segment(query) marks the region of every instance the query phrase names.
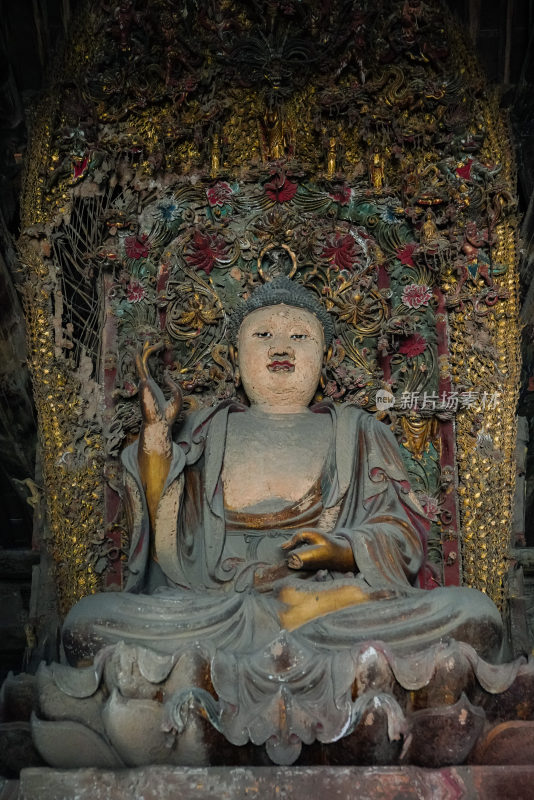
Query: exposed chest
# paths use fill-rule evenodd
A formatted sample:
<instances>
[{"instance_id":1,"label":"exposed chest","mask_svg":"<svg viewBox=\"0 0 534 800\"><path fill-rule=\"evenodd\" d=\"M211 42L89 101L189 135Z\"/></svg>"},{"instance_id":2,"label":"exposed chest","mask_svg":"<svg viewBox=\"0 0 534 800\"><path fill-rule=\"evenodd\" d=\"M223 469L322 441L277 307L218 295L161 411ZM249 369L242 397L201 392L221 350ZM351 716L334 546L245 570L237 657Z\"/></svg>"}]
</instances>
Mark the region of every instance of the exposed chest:
<instances>
[{"instance_id":1,"label":"exposed chest","mask_svg":"<svg viewBox=\"0 0 534 800\"><path fill-rule=\"evenodd\" d=\"M260 505L265 510L276 510L291 502L301 499L320 477L331 442L331 422L329 417L321 414L295 415L281 415L287 418L269 417L259 419L248 413L230 415L229 421L222 476L226 506L236 509L252 508Z\"/></svg>"}]
</instances>

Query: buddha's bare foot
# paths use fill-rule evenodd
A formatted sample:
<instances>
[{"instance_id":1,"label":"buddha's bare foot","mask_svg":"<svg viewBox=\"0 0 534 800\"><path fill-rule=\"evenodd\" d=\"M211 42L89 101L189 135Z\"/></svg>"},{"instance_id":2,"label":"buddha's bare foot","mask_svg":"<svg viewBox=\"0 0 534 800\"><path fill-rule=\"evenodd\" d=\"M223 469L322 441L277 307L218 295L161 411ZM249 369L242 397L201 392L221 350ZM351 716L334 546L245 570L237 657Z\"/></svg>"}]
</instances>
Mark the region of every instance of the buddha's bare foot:
<instances>
[{"instance_id":1,"label":"buddha's bare foot","mask_svg":"<svg viewBox=\"0 0 534 800\"><path fill-rule=\"evenodd\" d=\"M363 603L375 598L379 594L386 597L389 593L368 592L356 585L343 585L334 588L322 589L315 591L303 590L290 586L285 586L280 590L278 597L287 607L279 613L280 623L285 630L294 630L312 620L338 610Z\"/></svg>"}]
</instances>

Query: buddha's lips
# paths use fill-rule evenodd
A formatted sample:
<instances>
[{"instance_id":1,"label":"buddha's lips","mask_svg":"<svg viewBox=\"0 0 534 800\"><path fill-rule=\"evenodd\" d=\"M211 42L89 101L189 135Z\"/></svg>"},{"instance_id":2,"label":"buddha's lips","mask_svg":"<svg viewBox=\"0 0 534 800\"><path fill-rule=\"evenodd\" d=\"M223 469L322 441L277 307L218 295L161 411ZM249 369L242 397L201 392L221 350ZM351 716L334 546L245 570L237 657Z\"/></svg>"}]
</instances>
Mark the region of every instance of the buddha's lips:
<instances>
[{"instance_id":1,"label":"buddha's lips","mask_svg":"<svg viewBox=\"0 0 534 800\"><path fill-rule=\"evenodd\" d=\"M268 369L271 371L282 371L293 372L295 368L295 364L287 360L281 361L276 360L268 364Z\"/></svg>"}]
</instances>

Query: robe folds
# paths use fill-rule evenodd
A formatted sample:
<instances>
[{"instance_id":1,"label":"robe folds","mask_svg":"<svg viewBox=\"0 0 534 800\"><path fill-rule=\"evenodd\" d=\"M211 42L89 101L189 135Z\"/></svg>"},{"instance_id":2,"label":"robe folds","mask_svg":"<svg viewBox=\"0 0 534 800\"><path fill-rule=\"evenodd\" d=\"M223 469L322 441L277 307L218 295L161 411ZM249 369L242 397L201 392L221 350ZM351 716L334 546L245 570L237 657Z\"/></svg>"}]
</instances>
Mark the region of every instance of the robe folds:
<instances>
[{"instance_id":1,"label":"robe folds","mask_svg":"<svg viewBox=\"0 0 534 800\"><path fill-rule=\"evenodd\" d=\"M91 658L103 647L123 640L168 655L190 645L199 645L212 654L221 649L237 654L258 652L281 634L282 589L288 585L314 596L338 586L357 585L365 591L369 600L320 615L292 631L292 636L318 651L350 648L362 642L380 641L400 656L421 652L434 645L454 639L471 644L482 658L497 659L502 635L499 611L487 597L476 590L455 587L427 590L417 587L417 577L423 564L426 521L410 488L397 443L387 426L355 406L324 403L311 408L313 412L330 416L333 438L318 482L299 502L271 514L241 514L226 510L221 477L229 413L242 413L243 407L232 401L191 414L182 426L173 448L173 458L158 509L153 540L149 536L148 511L137 464L137 443L123 451L131 533L128 580L123 593L110 592L84 598L71 611L64 625L64 647L71 664ZM316 530L347 541L352 548L357 572L287 571L280 545L299 530Z\"/></svg>"}]
</instances>

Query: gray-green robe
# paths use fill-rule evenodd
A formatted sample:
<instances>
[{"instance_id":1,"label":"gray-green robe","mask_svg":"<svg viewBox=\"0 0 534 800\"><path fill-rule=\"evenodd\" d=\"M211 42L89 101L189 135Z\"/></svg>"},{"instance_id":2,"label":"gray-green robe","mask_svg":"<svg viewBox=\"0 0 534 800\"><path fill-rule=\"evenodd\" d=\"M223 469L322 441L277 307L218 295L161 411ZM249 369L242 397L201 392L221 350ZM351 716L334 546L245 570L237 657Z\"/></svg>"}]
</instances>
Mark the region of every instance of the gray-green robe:
<instances>
[{"instance_id":1,"label":"gray-green robe","mask_svg":"<svg viewBox=\"0 0 534 800\"><path fill-rule=\"evenodd\" d=\"M151 557L148 514L137 465L137 444L125 449L126 487L133 521L128 581L125 593L109 593L85 598L71 611L63 629L67 657L75 662L94 654L102 646L122 640L172 654L186 644L200 643L211 652L222 649L237 653L252 653L269 643L280 633L278 589L290 581L314 594L342 583L356 583L370 593L371 600L315 618L292 633L294 637L319 650L350 647L362 641L383 641L398 654L415 652L451 637L471 643L481 655L494 658L500 643L501 621L497 610L488 598L475 590L451 588L428 591L414 587L423 559L424 518L410 489L396 441L387 427L355 406L316 405L313 411L330 415L334 434L320 480L319 504L315 508L314 525L303 524L303 530L316 529L350 542L358 573L301 572L283 576L260 588L255 583L256 572L283 561L282 541L297 530L292 519L283 527L262 532L261 556L240 544L258 531L230 536L221 478L229 413L241 413L244 407L230 403L192 414L181 429L160 503L156 533L157 564Z\"/></svg>"}]
</instances>

